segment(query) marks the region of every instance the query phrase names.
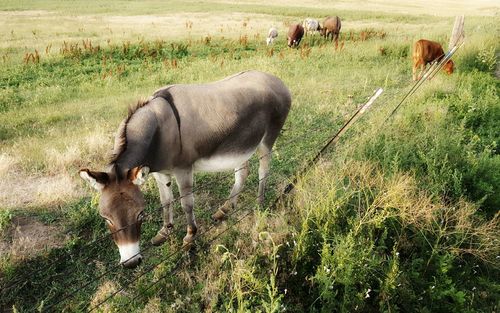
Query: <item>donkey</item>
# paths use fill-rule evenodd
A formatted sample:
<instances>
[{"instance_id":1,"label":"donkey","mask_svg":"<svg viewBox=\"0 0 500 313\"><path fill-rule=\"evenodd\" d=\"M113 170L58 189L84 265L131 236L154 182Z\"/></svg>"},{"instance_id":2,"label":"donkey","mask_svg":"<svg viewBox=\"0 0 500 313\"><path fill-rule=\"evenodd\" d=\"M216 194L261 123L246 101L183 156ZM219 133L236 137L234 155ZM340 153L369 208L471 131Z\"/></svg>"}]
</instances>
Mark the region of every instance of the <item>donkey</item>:
<instances>
[{"instance_id":1,"label":"donkey","mask_svg":"<svg viewBox=\"0 0 500 313\"><path fill-rule=\"evenodd\" d=\"M181 204L187 219L187 233L183 240L184 248L190 248L198 231L194 214L193 173L197 171L219 171L235 169L235 182L228 199L212 217L216 220L224 219L229 210L235 207L249 170L248 161L256 150L259 154L259 171L258 202L262 205L264 198L264 191L270 166L271 151L286 119L291 105L291 96L289 90L279 78L266 73L255 71L245 71L213 83L184 85L169 85L158 90L148 99L129 109L128 117L121 122L116 135L111 162L106 171L102 172L81 169L79 175L100 193L99 213L105 220L119 249L122 265L128 268L136 267L142 260L139 245L140 230L144 217L145 202L139 186L145 182L149 173L156 179L163 208L163 226L152 240L152 244L160 245L166 241L173 228L173 195L171 187L172 176L176 179L181 198Z\"/></svg>"}]
</instances>

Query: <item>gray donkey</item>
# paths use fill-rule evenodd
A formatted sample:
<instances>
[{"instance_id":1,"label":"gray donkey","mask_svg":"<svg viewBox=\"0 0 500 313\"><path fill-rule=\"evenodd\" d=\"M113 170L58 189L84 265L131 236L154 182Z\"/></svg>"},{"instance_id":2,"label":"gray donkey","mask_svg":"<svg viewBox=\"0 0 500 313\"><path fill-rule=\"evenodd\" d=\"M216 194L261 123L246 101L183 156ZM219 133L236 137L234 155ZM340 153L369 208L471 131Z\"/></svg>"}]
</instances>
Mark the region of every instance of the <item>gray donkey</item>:
<instances>
[{"instance_id":1,"label":"gray donkey","mask_svg":"<svg viewBox=\"0 0 500 313\"><path fill-rule=\"evenodd\" d=\"M181 195L181 204L187 219L187 234L184 238L184 247L189 247L193 243L197 228L193 208L194 204L193 187L193 173L197 171L219 171L235 169L235 182L228 201L211 217L220 221L236 203L248 173L248 161L257 149L260 155L258 198L261 205L264 199L264 189L269 171L272 147L278 136L288 114L291 103L290 92L280 79L272 75L256 71L248 71L239 73L219 81L206 84L172 85L159 89L148 100L139 102L129 113L119 126L109 167L104 173L81 169L79 175L101 193L99 208L100 215L105 219L119 250L121 258L120 263L129 269L137 266L142 259L139 246L140 229L144 216L145 202L139 186L145 182L148 174L152 173L157 183L163 208L163 226L152 240L153 245L159 245L165 242L173 227L173 217L171 177L175 177Z\"/></svg>"}]
</instances>

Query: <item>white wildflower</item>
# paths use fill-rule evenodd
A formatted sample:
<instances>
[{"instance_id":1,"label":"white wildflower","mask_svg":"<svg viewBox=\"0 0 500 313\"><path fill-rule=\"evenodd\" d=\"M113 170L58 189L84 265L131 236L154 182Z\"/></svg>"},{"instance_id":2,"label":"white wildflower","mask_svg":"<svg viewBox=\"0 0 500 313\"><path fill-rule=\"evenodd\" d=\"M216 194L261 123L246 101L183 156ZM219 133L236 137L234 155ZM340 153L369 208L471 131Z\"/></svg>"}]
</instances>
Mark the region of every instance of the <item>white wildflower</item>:
<instances>
[{"instance_id":1,"label":"white wildflower","mask_svg":"<svg viewBox=\"0 0 500 313\"><path fill-rule=\"evenodd\" d=\"M370 298L369 292L370 293L372 291L369 287L367 291L366 290L365 298Z\"/></svg>"}]
</instances>

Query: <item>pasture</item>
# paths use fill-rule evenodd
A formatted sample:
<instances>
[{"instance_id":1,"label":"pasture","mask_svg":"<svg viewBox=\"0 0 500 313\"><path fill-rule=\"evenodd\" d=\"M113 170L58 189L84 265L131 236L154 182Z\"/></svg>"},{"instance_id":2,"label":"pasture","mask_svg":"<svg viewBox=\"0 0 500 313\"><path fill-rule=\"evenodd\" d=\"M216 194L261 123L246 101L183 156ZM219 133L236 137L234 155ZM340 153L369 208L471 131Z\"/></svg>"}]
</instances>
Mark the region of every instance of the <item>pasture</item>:
<instances>
[{"instance_id":1,"label":"pasture","mask_svg":"<svg viewBox=\"0 0 500 313\"><path fill-rule=\"evenodd\" d=\"M0 158L0 310L7 312L53 311L58 312L251 312L491 312L500 310L499 252L500 156L498 151L500 110L498 66L500 8L495 1L435 1L408 2L380 0L365 4L360 1L305 1L292 5L285 1L78 1L1 1L0 6ZM158 191L152 178L142 188L146 196L148 218L141 231L145 262L132 271L118 266L118 251L97 211L99 195L85 185L78 175L79 168L104 169L118 124L126 116L127 106L151 95L159 87L170 84L211 82L250 68L278 75L292 92L292 108L274 150L265 208L257 208L257 156L251 160L251 173L237 210L223 223L215 225L209 217L229 196L233 173L196 174L195 209L201 233L191 254L180 251L186 222L178 200L175 204L175 232L163 247L145 249L162 224ZM457 71L450 76L442 72L422 86L390 120L385 118L412 85L411 45L423 37L447 45L455 14L465 14L466 43L453 57ZM369 111L330 149L298 181L294 192L274 206L274 199L300 169L379 86L386 90ZM337 15L343 20L338 46L316 35L304 37L297 49L287 48L286 35L288 26L310 16L321 21L328 15ZM266 46L267 30L274 25L280 33L273 45Z\"/></svg>"}]
</instances>

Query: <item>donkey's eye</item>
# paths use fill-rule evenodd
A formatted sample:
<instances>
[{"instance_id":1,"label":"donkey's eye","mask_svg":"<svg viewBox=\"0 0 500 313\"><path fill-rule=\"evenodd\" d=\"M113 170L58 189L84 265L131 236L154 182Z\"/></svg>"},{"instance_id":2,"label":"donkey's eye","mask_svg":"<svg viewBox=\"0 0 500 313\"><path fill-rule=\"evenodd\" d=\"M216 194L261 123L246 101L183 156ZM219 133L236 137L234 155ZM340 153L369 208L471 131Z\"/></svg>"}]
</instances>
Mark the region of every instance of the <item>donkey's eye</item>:
<instances>
[{"instance_id":1,"label":"donkey's eye","mask_svg":"<svg viewBox=\"0 0 500 313\"><path fill-rule=\"evenodd\" d=\"M143 220L145 216L145 214L143 210L142 212L138 214L137 219L139 221L143 221Z\"/></svg>"}]
</instances>

